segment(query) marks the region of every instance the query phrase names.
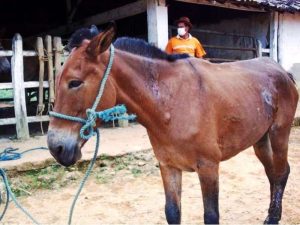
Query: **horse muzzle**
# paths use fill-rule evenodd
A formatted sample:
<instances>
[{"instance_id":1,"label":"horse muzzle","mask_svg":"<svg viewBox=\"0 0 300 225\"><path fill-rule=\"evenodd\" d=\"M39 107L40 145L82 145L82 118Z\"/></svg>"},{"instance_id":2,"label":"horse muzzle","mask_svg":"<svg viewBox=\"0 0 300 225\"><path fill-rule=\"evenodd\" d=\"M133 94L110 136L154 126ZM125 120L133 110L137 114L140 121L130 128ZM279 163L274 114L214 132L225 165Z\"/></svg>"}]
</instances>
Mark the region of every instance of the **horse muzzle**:
<instances>
[{"instance_id":1,"label":"horse muzzle","mask_svg":"<svg viewBox=\"0 0 300 225\"><path fill-rule=\"evenodd\" d=\"M57 162L64 166L70 166L76 163L81 157L81 151L77 137L65 134L62 132L55 130L49 130L48 132L47 139L48 147L52 156L55 158Z\"/></svg>"}]
</instances>

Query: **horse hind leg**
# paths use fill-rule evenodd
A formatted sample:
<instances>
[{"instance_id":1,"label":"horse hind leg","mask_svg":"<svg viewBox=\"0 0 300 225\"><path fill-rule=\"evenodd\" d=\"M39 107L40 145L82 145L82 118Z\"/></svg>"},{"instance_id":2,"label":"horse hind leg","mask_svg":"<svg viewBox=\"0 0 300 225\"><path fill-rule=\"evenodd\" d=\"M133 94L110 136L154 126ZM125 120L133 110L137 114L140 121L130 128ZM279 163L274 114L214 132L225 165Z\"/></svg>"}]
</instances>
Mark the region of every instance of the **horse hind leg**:
<instances>
[{"instance_id":1,"label":"horse hind leg","mask_svg":"<svg viewBox=\"0 0 300 225\"><path fill-rule=\"evenodd\" d=\"M288 161L288 143L291 126L291 123L284 126L278 126L277 124L273 124L269 132L273 156L273 187L270 205L269 210L269 214L265 222L266 223L270 224L274 223L278 223L281 218L282 208L282 199L290 171L290 167Z\"/></svg>"},{"instance_id":2,"label":"horse hind leg","mask_svg":"<svg viewBox=\"0 0 300 225\"><path fill-rule=\"evenodd\" d=\"M260 160L263 165L270 184L270 190L271 196L272 198L273 186L272 178L273 170L273 163L272 150L269 137L269 133L267 132L257 143L253 145L254 150L257 157Z\"/></svg>"},{"instance_id":3,"label":"horse hind leg","mask_svg":"<svg viewBox=\"0 0 300 225\"><path fill-rule=\"evenodd\" d=\"M288 146L289 128L280 128L274 124L268 133L267 133L254 145L255 153L264 166L266 173L270 183L270 204L268 212L268 216L264 222L266 224L278 224L281 218L282 208L282 198L289 174L290 170L289 165L287 159Z\"/></svg>"}]
</instances>

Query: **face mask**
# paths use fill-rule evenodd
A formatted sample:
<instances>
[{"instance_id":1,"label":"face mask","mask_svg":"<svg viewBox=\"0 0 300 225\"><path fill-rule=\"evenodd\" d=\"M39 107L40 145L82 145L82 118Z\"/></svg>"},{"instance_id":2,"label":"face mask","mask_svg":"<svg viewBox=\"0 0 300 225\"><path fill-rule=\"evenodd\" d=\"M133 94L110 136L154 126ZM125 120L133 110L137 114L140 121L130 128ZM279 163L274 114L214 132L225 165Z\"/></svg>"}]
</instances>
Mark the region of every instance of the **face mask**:
<instances>
[{"instance_id":1,"label":"face mask","mask_svg":"<svg viewBox=\"0 0 300 225\"><path fill-rule=\"evenodd\" d=\"M185 28L183 27L181 28L177 28L178 35L180 36L184 36L186 33Z\"/></svg>"}]
</instances>

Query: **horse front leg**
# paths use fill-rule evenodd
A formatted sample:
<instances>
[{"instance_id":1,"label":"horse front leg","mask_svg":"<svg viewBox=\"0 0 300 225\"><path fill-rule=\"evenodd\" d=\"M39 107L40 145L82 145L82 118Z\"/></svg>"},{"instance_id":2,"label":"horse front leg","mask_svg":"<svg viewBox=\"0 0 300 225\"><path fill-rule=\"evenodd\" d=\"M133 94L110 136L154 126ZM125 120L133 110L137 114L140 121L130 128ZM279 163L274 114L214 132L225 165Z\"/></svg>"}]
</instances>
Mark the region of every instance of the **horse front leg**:
<instances>
[{"instance_id":1,"label":"horse front leg","mask_svg":"<svg viewBox=\"0 0 300 225\"><path fill-rule=\"evenodd\" d=\"M182 179L182 171L176 168L166 165L164 165L160 164L160 169L164 187L166 200L165 209L165 213L167 221L170 224L180 224L181 220L181 201Z\"/></svg>"},{"instance_id":2,"label":"horse front leg","mask_svg":"<svg viewBox=\"0 0 300 225\"><path fill-rule=\"evenodd\" d=\"M211 161L212 160L200 159L197 165L197 170L199 178L202 191L203 202L204 208L204 223L207 224L219 224L219 209L218 205L219 187L219 164L220 163Z\"/></svg>"}]
</instances>

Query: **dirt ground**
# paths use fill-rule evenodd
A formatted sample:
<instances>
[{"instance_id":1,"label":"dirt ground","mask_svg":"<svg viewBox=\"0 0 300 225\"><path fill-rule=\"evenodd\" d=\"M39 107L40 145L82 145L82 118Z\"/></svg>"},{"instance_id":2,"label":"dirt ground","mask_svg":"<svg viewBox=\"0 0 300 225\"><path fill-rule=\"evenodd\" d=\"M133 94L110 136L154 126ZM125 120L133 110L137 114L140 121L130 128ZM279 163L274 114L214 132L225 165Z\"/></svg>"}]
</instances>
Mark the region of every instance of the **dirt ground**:
<instances>
[{"instance_id":1,"label":"dirt ground","mask_svg":"<svg viewBox=\"0 0 300 225\"><path fill-rule=\"evenodd\" d=\"M72 224L166 224L164 212L164 193L157 163L151 150L142 152L134 153L132 160L135 167L130 164L117 171L111 169L112 163L94 169L100 173L105 170L110 177L100 180L95 176L90 177L81 194L76 206ZM225 224L261 224L266 216L269 203L269 185L262 166L254 154L253 150L250 148L220 165L220 223ZM78 182L70 182L68 186L53 188L55 190L35 190L31 195L18 198L22 205L42 224L67 224L69 209L75 193L78 187ZM292 128L289 149L289 160L291 167L291 173L287 185L283 201L283 213L281 224L300 224L300 128ZM182 211L182 224L189 224L203 223L203 210L201 192L198 179L196 173L183 173ZM31 223L12 202L1 224L20 224Z\"/></svg>"}]
</instances>

